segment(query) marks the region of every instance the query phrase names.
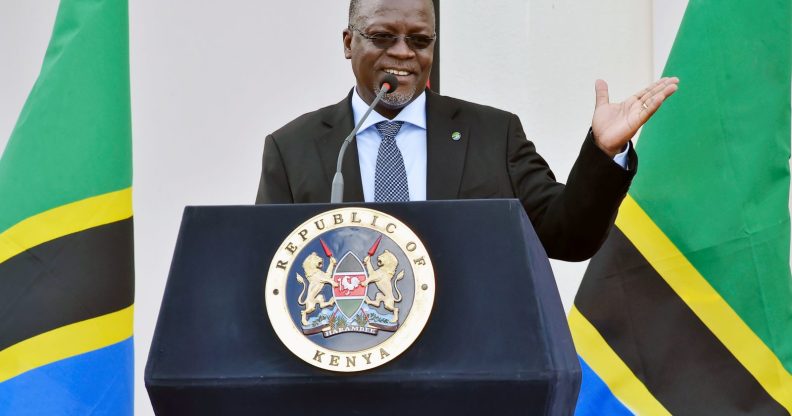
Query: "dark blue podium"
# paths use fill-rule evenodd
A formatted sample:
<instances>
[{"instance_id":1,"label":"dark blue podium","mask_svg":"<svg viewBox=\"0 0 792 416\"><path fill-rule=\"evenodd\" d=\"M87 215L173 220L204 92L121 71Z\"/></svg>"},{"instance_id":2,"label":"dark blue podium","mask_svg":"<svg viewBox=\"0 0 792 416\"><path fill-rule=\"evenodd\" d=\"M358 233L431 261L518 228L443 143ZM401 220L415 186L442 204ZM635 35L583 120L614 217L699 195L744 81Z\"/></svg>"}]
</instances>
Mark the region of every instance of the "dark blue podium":
<instances>
[{"instance_id":1,"label":"dark blue podium","mask_svg":"<svg viewBox=\"0 0 792 416\"><path fill-rule=\"evenodd\" d=\"M417 340L398 358L380 367L360 373L340 374L316 368L298 359L279 340L270 324L264 302L264 280L276 249L295 227L317 214L340 206L324 204L208 207L186 207L145 372L145 384L157 415L403 415L573 415L581 372L548 259L518 200L438 201L363 205L392 215L408 225L424 242L434 265L436 292L431 318Z\"/></svg>"}]
</instances>

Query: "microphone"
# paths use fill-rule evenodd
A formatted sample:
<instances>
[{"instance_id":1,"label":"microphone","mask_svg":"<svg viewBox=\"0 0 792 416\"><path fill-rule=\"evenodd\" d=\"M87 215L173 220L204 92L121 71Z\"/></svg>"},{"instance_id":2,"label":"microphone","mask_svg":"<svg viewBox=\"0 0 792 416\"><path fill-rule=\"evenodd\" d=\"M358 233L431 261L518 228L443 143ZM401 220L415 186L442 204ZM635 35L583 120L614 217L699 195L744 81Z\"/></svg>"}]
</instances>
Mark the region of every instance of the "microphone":
<instances>
[{"instance_id":1,"label":"microphone","mask_svg":"<svg viewBox=\"0 0 792 416\"><path fill-rule=\"evenodd\" d=\"M384 95L391 93L398 88L398 80L393 74L387 74L380 84L380 89L377 95L362 117L349 135L345 139L340 150L337 161L337 169L332 182L331 195L330 203L339 203L343 202L344 179L341 171L342 169L343 157L348 146L355 137L359 129L370 113L379 102Z\"/></svg>"},{"instance_id":2,"label":"microphone","mask_svg":"<svg viewBox=\"0 0 792 416\"><path fill-rule=\"evenodd\" d=\"M387 88L385 94L389 94L395 91L398 87L398 79L392 74L387 74L380 85L380 88L383 89Z\"/></svg>"}]
</instances>

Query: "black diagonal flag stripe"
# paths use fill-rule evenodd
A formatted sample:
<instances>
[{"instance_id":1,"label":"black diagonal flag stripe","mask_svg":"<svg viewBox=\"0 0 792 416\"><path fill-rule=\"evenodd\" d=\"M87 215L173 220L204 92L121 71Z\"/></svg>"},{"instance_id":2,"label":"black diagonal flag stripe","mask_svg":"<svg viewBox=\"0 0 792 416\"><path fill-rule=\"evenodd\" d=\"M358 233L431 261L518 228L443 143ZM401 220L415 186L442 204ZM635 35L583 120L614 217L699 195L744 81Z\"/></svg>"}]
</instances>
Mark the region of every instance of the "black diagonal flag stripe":
<instances>
[{"instance_id":1,"label":"black diagonal flag stripe","mask_svg":"<svg viewBox=\"0 0 792 416\"><path fill-rule=\"evenodd\" d=\"M745 414L770 415L788 415L785 409L776 402L676 294L619 229L614 227L609 238L596 256L591 261L575 300L576 307L594 326L610 346L662 404L674 415L732 415L737 408Z\"/></svg>"},{"instance_id":2,"label":"black diagonal flag stripe","mask_svg":"<svg viewBox=\"0 0 792 416\"><path fill-rule=\"evenodd\" d=\"M0 350L37 335L63 326L120 310L131 305L134 299L133 237L132 218L93 228L49 241L17 255L0 264L3 288L0 292Z\"/></svg>"}]
</instances>

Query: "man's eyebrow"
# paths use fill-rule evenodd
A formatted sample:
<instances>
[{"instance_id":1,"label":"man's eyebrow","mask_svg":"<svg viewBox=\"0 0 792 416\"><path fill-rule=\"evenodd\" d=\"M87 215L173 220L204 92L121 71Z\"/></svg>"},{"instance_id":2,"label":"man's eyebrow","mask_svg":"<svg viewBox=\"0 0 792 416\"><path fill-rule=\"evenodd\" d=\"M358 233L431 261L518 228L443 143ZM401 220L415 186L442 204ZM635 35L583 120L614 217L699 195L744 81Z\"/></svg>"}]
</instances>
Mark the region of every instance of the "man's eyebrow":
<instances>
[{"instance_id":1,"label":"man's eyebrow","mask_svg":"<svg viewBox=\"0 0 792 416\"><path fill-rule=\"evenodd\" d=\"M389 28L397 24L393 22L373 22L369 24L362 25L361 29L365 28L366 29ZM422 25L421 23L420 27L410 27L409 30L423 30L434 31L434 24L430 24Z\"/></svg>"}]
</instances>

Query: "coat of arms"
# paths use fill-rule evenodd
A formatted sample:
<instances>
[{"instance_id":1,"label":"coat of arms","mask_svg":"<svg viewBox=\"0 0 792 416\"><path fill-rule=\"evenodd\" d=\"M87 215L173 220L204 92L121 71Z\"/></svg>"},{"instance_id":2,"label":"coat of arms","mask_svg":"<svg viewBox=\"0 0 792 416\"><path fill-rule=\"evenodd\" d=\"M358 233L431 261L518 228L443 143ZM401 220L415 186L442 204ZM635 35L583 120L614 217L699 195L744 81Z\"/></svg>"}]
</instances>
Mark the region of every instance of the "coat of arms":
<instances>
[{"instance_id":1,"label":"coat of arms","mask_svg":"<svg viewBox=\"0 0 792 416\"><path fill-rule=\"evenodd\" d=\"M379 329L394 332L398 329L399 303L403 300L397 284L404 276L404 270L397 271L399 261L394 254L387 250L377 254L382 235L373 244L362 261L354 252L349 251L344 254L340 262L336 260L326 243L320 239L324 254L328 260L326 270L321 269L325 263L317 253L311 253L303 263L304 277L297 272L296 278L304 287L297 302L305 308L301 312L302 333L308 335L320 332L326 337L346 332L356 332L376 335ZM320 292L324 285L331 285L333 297L326 301ZM368 296L370 283L376 287L373 299ZM372 264L373 255L376 259L376 269ZM384 307L386 313L380 313L379 306ZM320 308L315 317L307 318Z\"/></svg>"},{"instance_id":2,"label":"coat of arms","mask_svg":"<svg viewBox=\"0 0 792 416\"><path fill-rule=\"evenodd\" d=\"M434 278L430 260L421 242L408 227L385 213L361 208L345 208L325 213L308 220L288 237L273 260L266 282L267 309L275 331L288 347L305 361L323 368L339 371L357 371L374 367L390 360L407 348L420 332L425 324L433 302ZM402 328L408 321L411 328Z\"/></svg>"}]
</instances>

